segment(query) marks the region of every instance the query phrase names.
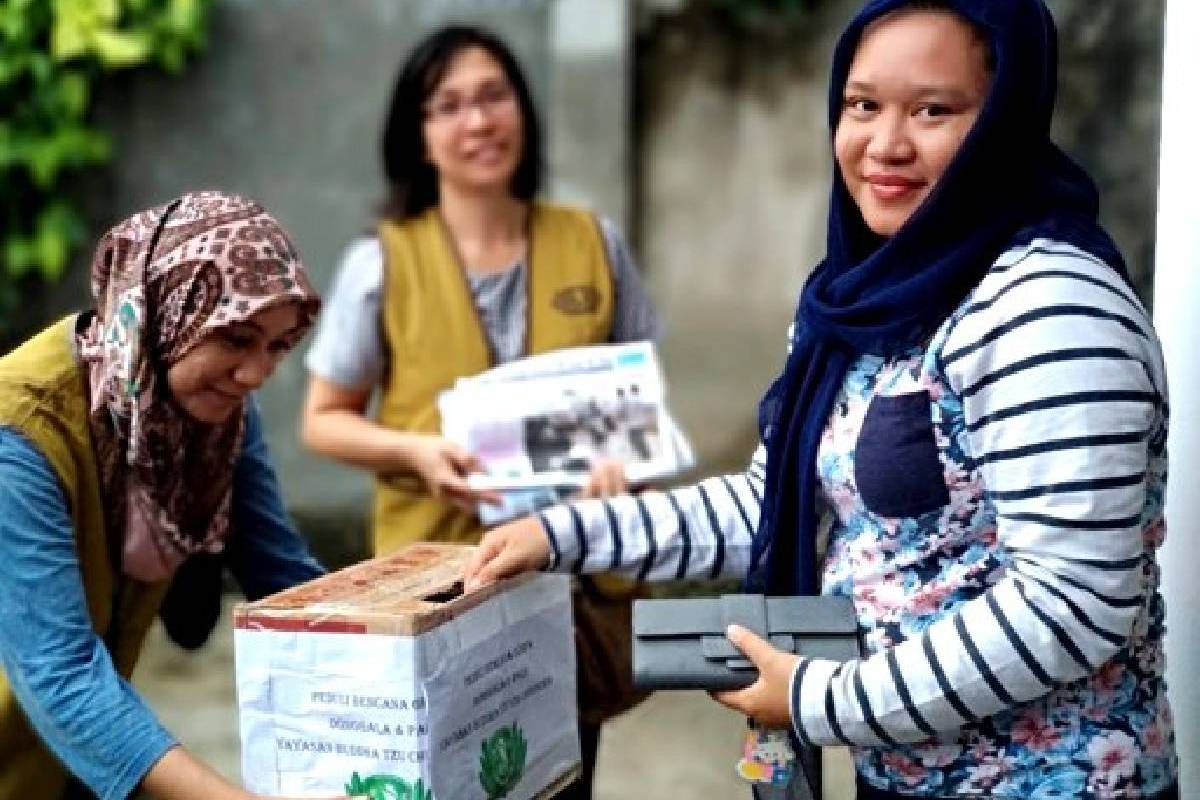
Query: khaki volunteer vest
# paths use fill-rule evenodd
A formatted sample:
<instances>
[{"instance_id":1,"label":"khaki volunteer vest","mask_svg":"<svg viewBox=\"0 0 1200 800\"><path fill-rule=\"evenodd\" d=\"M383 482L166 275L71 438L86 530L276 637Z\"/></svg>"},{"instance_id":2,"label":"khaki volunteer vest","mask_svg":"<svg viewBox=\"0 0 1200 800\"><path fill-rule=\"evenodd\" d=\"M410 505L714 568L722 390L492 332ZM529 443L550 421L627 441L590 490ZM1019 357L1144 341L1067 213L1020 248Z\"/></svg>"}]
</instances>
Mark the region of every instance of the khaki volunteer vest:
<instances>
[{"instance_id":1,"label":"khaki volunteer vest","mask_svg":"<svg viewBox=\"0 0 1200 800\"><path fill-rule=\"evenodd\" d=\"M497 364L470 293L466 274L436 207L404 223L382 222L378 231L384 255L384 297L382 321L389 362L377 420L388 427L414 432L437 433L442 427L435 399L459 377L477 374ZM602 234L594 216L581 210L538 202L531 209L525 354L535 354L562 348L607 342L613 325L614 285ZM483 530L476 518L430 496L414 476L386 476L377 478L374 509L375 554L387 553L415 540L476 541Z\"/></svg>"},{"instance_id":2,"label":"khaki volunteer vest","mask_svg":"<svg viewBox=\"0 0 1200 800\"><path fill-rule=\"evenodd\" d=\"M106 529L99 479L88 423L84 373L74 358L72 340L73 316L49 327L0 360L0 426L17 429L45 455L58 477L71 514L88 610L97 635L105 640L118 672L128 680L169 582L146 584L127 578L114 569L110 554L115 548ZM68 774L32 731L0 669L0 800L60 797Z\"/></svg>"}]
</instances>

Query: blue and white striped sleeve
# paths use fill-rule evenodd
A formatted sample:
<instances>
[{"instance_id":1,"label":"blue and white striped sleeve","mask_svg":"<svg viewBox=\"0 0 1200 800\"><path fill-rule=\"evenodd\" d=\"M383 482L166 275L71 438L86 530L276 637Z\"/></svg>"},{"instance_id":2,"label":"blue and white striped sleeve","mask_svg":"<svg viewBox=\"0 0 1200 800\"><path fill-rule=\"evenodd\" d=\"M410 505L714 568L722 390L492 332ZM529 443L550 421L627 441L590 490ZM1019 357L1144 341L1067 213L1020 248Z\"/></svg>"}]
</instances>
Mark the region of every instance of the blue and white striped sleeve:
<instances>
[{"instance_id":1,"label":"blue and white striped sleeve","mask_svg":"<svg viewBox=\"0 0 1200 800\"><path fill-rule=\"evenodd\" d=\"M551 570L580 574L610 571L642 582L695 578L743 577L748 569L753 534L757 526L762 497L766 452L760 445L745 473L710 478L689 486L665 492L651 491L608 499L594 499L553 507L539 514L552 546Z\"/></svg>"},{"instance_id":2,"label":"blue and white striped sleeve","mask_svg":"<svg viewBox=\"0 0 1200 800\"><path fill-rule=\"evenodd\" d=\"M1126 644L1145 592L1143 567L1148 557L1143 541L1148 480L1165 467L1166 400L1161 354L1147 315L1130 290L1112 270L1081 251L1058 243L1038 242L1015 264L993 267L951 329L940 358L950 384L963 400L966 426L962 444L979 473L996 514L997 544L1010 560L1006 573L985 592L931 625L924 634L864 659L843 663L802 661L792 679L792 719L800 737L817 744L879 745L918 740L974 722L1090 674Z\"/></svg>"}]
</instances>

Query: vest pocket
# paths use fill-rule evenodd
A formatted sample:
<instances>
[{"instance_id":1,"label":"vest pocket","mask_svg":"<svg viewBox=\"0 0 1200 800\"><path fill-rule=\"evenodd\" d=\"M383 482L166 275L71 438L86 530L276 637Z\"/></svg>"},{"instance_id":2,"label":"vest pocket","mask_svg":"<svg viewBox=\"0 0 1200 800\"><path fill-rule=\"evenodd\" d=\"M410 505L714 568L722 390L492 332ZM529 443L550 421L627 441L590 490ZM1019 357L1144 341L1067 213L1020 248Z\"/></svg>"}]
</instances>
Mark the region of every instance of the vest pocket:
<instances>
[{"instance_id":1,"label":"vest pocket","mask_svg":"<svg viewBox=\"0 0 1200 800\"><path fill-rule=\"evenodd\" d=\"M886 517L914 517L944 506L950 501L932 429L929 391L921 390L893 396L878 395L872 399L856 442L854 464L856 484L864 505L873 513Z\"/></svg>"}]
</instances>

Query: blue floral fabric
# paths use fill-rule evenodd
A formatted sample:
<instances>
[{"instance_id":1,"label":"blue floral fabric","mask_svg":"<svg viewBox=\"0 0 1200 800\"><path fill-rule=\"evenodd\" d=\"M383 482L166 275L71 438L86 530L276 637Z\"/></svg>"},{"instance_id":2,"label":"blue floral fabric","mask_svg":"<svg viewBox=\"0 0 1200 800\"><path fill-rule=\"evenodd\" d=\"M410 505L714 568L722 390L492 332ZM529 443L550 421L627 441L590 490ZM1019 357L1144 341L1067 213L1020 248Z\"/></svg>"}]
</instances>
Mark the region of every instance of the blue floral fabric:
<instances>
[{"instance_id":1,"label":"blue floral fabric","mask_svg":"<svg viewBox=\"0 0 1200 800\"><path fill-rule=\"evenodd\" d=\"M819 449L817 463L822 492L834 515L823 570L823 592L854 598L867 655L921 634L930 624L986 590L1004 574L1009 559L997 540L997 517L977 470L972 467L962 405L938 364L949 321L925 348L915 348L898 357L860 356L846 375ZM920 796L978 796L1022 798L1141 798L1169 788L1177 771L1171 716L1164 685L1163 636L1164 613L1153 554L1163 537L1164 463L1152 466L1142 521L1146 545L1144 602L1127 645L1093 675L950 734L916 744L855 749L855 759L861 779L881 789ZM931 435L930 441L949 500L909 516L885 516L873 510L881 500L863 497L859 483L881 484L888 476L867 474L855 453L877 463L878 444L863 435L873 401L916 397Z\"/></svg>"}]
</instances>

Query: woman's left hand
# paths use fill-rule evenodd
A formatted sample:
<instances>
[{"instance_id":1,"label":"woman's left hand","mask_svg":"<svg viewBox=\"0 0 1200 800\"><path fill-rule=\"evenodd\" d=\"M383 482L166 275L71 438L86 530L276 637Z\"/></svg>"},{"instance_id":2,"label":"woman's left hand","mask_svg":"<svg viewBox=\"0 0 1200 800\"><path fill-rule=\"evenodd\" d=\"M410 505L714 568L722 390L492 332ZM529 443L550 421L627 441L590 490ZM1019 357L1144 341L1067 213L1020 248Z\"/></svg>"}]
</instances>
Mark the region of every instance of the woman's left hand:
<instances>
[{"instance_id":1,"label":"woman's left hand","mask_svg":"<svg viewBox=\"0 0 1200 800\"><path fill-rule=\"evenodd\" d=\"M627 493L629 489L623 462L615 459L598 459L593 462L588 483L580 494L584 498L610 497Z\"/></svg>"},{"instance_id":2,"label":"woman's left hand","mask_svg":"<svg viewBox=\"0 0 1200 800\"><path fill-rule=\"evenodd\" d=\"M760 677L747 688L711 693L718 702L751 718L761 725L773 728L785 727L791 725L790 702L789 695L792 675L801 657L780 650L748 630L736 625L730 625L726 632L728 638L757 668Z\"/></svg>"}]
</instances>

